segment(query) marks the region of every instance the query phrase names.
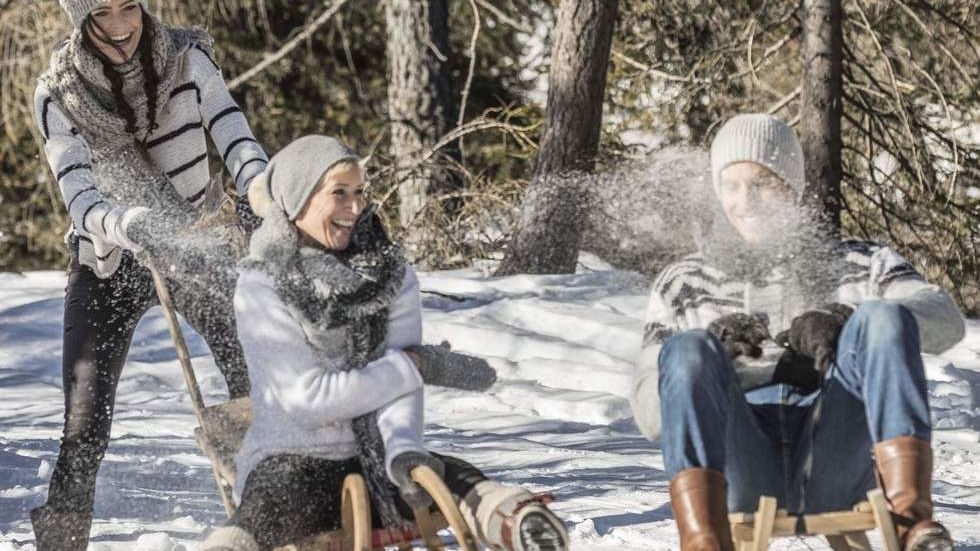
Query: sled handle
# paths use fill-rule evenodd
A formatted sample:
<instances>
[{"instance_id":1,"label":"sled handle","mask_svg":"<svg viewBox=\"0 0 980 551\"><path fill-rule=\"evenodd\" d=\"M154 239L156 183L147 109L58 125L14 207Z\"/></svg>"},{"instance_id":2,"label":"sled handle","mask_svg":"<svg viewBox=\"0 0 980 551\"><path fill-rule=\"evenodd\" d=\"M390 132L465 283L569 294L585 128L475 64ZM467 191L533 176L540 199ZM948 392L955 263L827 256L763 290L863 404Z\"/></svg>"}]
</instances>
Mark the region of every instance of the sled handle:
<instances>
[{"instance_id":1,"label":"sled handle","mask_svg":"<svg viewBox=\"0 0 980 551\"><path fill-rule=\"evenodd\" d=\"M454 533L462 551L478 551L478 545L450 491L438 474L428 466L421 465L414 468L411 473L412 479L428 492L436 504ZM439 542L439 547L433 547L430 541L430 537L439 540L435 535L434 523L428 510L415 510L418 526L430 548L435 549L442 549L441 542Z\"/></svg>"},{"instance_id":2,"label":"sled handle","mask_svg":"<svg viewBox=\"0 0 980 551\"><path fill-rule=\"evenodd\" d=\"M344 551L372 551L372 525L370 505L367 486L363 476L353 473L347 475L343 483L342 494L342 519L343 547Z\"/></svg>"},{"instance_id":3,"label":"sled handle","mask_svg":"<svg viewBox=\"0 0 980 551\"><path fill-rule=\"evenodd\" d=\"M155 263L149 255L143 255L142 261L151 273L157 295L173 341L175 346L185 381L198 422L201 427L205 427L204 416L205 407L201 391L192 366L187 346L174 309L172 299L167 284L156 267Z\"/></svg>"}]
</instances>

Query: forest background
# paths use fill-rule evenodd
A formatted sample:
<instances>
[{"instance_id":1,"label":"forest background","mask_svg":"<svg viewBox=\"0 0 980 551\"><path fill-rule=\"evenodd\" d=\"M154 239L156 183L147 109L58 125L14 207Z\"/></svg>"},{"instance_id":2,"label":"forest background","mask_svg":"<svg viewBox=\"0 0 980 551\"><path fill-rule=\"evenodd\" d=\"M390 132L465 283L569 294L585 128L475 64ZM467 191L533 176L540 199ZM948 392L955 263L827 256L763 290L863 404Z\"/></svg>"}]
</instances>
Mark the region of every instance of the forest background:
<instances>
[{"instance_id":1,"label":"forest background","mask_svg":"<svg viewBox=\"0 0 980 551\"><path fill-rule=\"evenodd\" d=\"M740 112L772 112L798 128L807 154L809 189L831 222L847 235L891 242L932 280L948 289L969 315L980 315L980 18L976 0L917 1L913 0L379 0L150 0L151 9L173 25L202 25L214 35L219 65L259 140L271 154L301 134L337 134L368 158L372 197L381 204L390 228L406 243L416 263L427 270L465 266L478 259L503 259L498 273L550 273L574 270L578 250L590 250L616 265L653 276L666 263L692 250L696 237L683 203L708 192L705 147L722 121ZM35 81L70 28L55 0L0 0L0 272L60 268L66 264L63 236L69 224L57 185L44 160L32 105Z\"/></svg>"}]
</instances>

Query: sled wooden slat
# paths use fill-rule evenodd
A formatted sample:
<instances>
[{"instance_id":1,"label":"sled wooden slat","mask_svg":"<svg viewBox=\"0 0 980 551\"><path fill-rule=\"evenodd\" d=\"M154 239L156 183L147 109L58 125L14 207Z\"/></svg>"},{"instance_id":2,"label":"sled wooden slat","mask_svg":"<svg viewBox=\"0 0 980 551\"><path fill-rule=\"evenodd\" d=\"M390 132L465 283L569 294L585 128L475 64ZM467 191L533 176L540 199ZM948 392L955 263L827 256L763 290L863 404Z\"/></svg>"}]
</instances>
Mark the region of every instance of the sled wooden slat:
<instances>
[{"instance_id":1,"label":"sled wooden slat","mask_svg":"<svg viewBox=\"0 0 980 551\"><path fill-rule=\"evenodd\" d=\"M415 522L421 533L422 538L426 545L427 549L434 551L439 551L444 549L441 539L437 534L438 530L430 512L425 509L414 509Z\"/></svg>"},{"instance_id":2,"label":"sled wooden slat","mask_svg":"<svg viewBox=\"0 0 980 551\"><path fill-rule=\"evenodd\" d=\"M900 551L897 531L893 521L889 507L883 492L881 489L875 489L868 493L870 505L877 523L880 528L885 545L887 551Z\"/></svg>"},{"instance_id":3,"label":"sled wooden slat","mask_svg":"<svg viewBox=\"0 0 980 551\"><path fill-rule=\"evenodd\" d=\"M777 501L774 497L762 496L759 501L759 507L754 524L753 535L753 542L752 551L765 551L768 547L768 543L772 536L776 517Z\"/></svg>"},{"instance_id":4,"label":"sled wooden slat","mask_svg":"<svg viewBox=\"0 0 980 551\"><path fill-rule=\"evenodd\" d=\"M783 509L775 510L775 499L766 497L760 498L759 510L753 513L732 513L729 517L734 542L738 551L758 551L768 549L769 538L776 537L813 535L824 536L835 551L871 551L866 532L870 530L879 530L886 543L886 551L899 551L896 532L887 504L881 491L876 489L868 493L869 501L859 503L850 511L845 511L803 515L790 515Z\"/></svg>"}]
</instances>

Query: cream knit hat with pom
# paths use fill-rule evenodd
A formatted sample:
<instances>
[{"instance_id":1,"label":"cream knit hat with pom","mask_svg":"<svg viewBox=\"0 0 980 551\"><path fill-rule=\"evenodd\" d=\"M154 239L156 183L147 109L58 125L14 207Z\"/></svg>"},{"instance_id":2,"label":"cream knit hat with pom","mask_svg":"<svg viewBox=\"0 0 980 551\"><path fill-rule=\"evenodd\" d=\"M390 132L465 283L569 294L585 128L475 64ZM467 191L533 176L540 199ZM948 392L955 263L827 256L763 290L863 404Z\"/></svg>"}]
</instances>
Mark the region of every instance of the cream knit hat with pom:
<instances>
[{"instance_id":1,"label":"cream knit hat with pom","mask_svg":"<svg viewBox=\"0 0 980 551\"><path fill-rule=\"evenodd\" d=\"M773 172L794 189L798 195L802 195L805 182L804 161L802 147L794 130L776 117L766 114L743 114L736 116L725 123L714 138L711 148L711 159L713 183L716 193L720 193L720 177L722 170L734 163L748 161L764 166Z\"/></svg>"}]
</instances>

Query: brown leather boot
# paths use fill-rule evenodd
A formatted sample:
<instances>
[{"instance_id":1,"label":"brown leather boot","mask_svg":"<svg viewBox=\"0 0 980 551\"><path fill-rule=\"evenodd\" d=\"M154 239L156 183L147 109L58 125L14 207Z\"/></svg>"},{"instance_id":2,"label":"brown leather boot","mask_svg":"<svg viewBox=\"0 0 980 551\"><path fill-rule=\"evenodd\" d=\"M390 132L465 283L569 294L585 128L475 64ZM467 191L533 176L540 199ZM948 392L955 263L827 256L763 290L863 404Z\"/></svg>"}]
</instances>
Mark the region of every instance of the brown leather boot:
<instances>
[{"instance_id":1,"label":"brown leather boot","mask_svg":"<svg viewBox=\"0 0 980 551\"><path fill-rule=\"evenodd\" d=\"M953 551L953 545L949 532L940 524L932 520L933 508L931 497L932 451L929 442L910 436L903 436L880 442L874 446L874 452L879 482L891 507L903 551Z\"/></svg>"},{"instance_id":2,"label":"brown leather boot","mask_svg":"<svg viewBox=\"0 0 980 551\"><path fill-rule=\"evenodd\" d=\"M734 551L726 500L726 482L723 474L715 470L700 468L690 468L677 473L671 481L670 486L671 504L678 527L682 551Z\"/></svg>"}]
</instances>

